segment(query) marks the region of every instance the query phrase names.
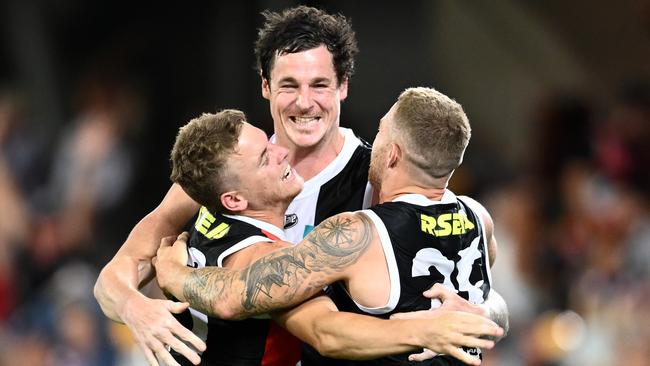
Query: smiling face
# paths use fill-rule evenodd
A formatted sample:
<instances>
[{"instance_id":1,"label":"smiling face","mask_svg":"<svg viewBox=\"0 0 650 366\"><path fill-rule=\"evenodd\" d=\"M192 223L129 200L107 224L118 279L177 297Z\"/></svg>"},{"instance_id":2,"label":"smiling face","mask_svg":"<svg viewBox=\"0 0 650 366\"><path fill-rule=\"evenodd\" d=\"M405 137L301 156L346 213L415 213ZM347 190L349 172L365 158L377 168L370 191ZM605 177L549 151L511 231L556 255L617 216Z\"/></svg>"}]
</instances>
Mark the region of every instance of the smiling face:
<instances>
[{"instance_id":1,"label":"smiling face","mask_svg":"<svg viewBox=\"0 0 650 366\"><path fill-rule=\"evenodd\" d=\"M303 178L292 169L287 160L288 152L286 148L271 143L263 131L247 123L244 123L234 152L228 160L228 171L237 176L237 189L248 202L248 209L266 210L280 203L288 204L303 188Z\"/></svg>"},{"instance_id":2,"label":"smiling face","mask_svg":"<svg viewBox=\"0 0 650 366\"><path fill-rule=\"evenodd\" d=\"M298 148L311 148L334 141L338 133L340 109L340 104L347 96L347 80L338 83L332 60L332 55L324 45L306 51L277 55L270 74L270 80L263 79L262 84L263 96L269 100L272 117L274 121L274 127L278 142L293 149Z\"/></svg>"}]
</instances>

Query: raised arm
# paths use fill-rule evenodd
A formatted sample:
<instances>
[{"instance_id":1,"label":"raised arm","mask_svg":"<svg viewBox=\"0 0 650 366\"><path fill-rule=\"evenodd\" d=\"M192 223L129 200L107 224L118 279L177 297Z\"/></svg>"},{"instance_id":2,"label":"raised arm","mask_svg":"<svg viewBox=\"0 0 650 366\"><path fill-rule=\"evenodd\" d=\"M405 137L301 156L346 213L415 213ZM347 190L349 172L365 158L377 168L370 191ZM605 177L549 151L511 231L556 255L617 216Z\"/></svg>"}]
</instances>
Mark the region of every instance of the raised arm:
<instances>
[{"instance_id":1,"label":"raised arm","mask_svg":"<svg viewBox=\"0 0 650 366\"><path fill-rule=\"evenodd\" d=\"M358 267L363 255L373 243L375 232L373 225L365 215L358 213L345 213L330 218L320 224L297 246L276 251L259 259L246 268L234 271L215 267L208 267L196 270L161 255L156 263L159 285L165 290L181 300L190 302L198 310L211 315L226 319L239 319L262 313L267 313L299 304L319 292L327 284L348 278Z\"/></svg>"},{"instance_id":2,"label":"raised arm","mask_svg":"<svg viewBox=\"0 0 650 366\"><path fill-rule=\"evenodd\" d=\"M139 288L154 276L151 260L159 246L161 237L178 234L184 225L198 210L198 205L187 196L178 185L173 185L158 207L141 220L133 229L128 238L114 257L102 270L95 285L94 292L96 298L106 316L116 321L125 323L130 329L151 365L158 365L155 353L170 365L177 365L165 349L164 345L169 345L192 361L198 363L198 355L182 345L177 337L190 341L199 349L206 347L201 340L175 320L171 313L182 312L188 305L164 300L149 299L139 292Z\"/></svg>"}]
</instances>

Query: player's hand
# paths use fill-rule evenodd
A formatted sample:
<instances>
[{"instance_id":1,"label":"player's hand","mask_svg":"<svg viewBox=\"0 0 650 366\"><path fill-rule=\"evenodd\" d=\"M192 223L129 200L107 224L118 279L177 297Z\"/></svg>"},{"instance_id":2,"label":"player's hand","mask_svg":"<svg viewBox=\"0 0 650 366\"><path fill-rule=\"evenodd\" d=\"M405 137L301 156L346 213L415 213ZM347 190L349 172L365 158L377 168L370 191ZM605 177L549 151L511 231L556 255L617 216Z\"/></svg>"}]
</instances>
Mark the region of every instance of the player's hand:
<instances>
[{"instance_id":1,"label":"player's hand","mask_svg":"<svg viewBox=\"0 0 650 366\"><path fill-rule=\"evenodd\" d=\"M455 292L449 289L442 284L436 283L428 290L423 293L424 296L432 299L438 299L441 303L441 308L445 310L450 310L466 312L488 317L488 315L484 308L478 305L473 304L461 297Z\"/></svg>"},{"instance_id":2,"label":"player's hand","mask_svg":"<svg viewBox=\"0 0 650 366\"><path fill-rule=\"evenodd\" d=\"M440 284L436 284L422 294L425 296L432 299L432 304L437 301L441 304L440 308L446 310L451 310L467 312L483 316L492 320L503 326L497 319L491 316L490 307L487 303L473 304L461 297L455 292ZM491 338L495 341L499 341L505 335L505 331L507 331L507 324L503 335L497 338Z\"/></svg>"},{"instance_id":3,"label":"player's hand","mask_svg":"<svg viewBox=\"0 0 650 366\"><path fill-rule=\"evenodd\" d=\"M410 354L409 361L422 361L433 357L438 354L444 354L454 357L463 362L470 365L480 365L480 359L463 351L460 347L490 349L494 347L494 341L481 338L488 336L499 336L503 334L503 330L495 323L483 316L459 311L451 311L440 308L433 310L404 313L393 314L390 319L430 319L417 324L423 328L424 339L420 343L426 346L424 352L417 354Z\"/></svg>"},{"instance_id":4,"label":"player's hand","mask_svg":"<svg viewBox=\"0 0 650 366\"><path fill-rule=\"evenodd\" d=\"M121 318L133 334L137 343L143 351L150 366L159 366L158 360L169 366L180 366L170 354L169 349L173 349L185 357L194 364L200 364L200 356L182 341L187 342L200 351L204 351L206 347L205 343L192 332L184 327L173 317L172 313L178 314L184 311L189 307L188 303L175 302L168 300L151 299L139 294L130 297L125 304Z\"/></svg>"},{"instance_id":5,"label":"player's hand","mask_svg":"<svg viewBox=\"0 0 650 366\"><path fill-rule=\"evenodd\" d=\"M157 254L152 261L156 271L156 275L159 286L164 290L168 281L175 276L175 270L186 266L188 261L187 241L189 237L189 233L185 232L176 237L166 237L161 240L161 244L157 252Z\"/></svg>"},{"instance_id":6,"label":"player's hand","mask_svg":"<svg viewBox=\"0 0 650 366\"><path fill-rule=\"evenodd\" d=\"M434 312L438 309L450 311L460 311L470 313L487 317L486 310L478 305L472 304L443 285L436 283L430 289L423 292L423 296L432 299L432 309L410 312L393 314L390 318L401 319L411 319L422 318L424 319L432 317L430 313Z\"/></svg>"},{"instance_id":7,"label":"player's hand","mask_svg":"<svg viewBox=\"0 0 650 366\"><path fill-rule=\"evenodd\" d=\"M458 311L477 315L487 317L486 310L478 305L472 304L441 284L434 284L431 288L423 293L424 296L432 299L432 308L437 303L439 307L436 309L403 313L398 313L391 316L391 318L398 319L415 319L419 318L426 319L437 318L436 312L441 311ZM429 349L425 349L422 353L409 355L409 360L414 361L423 361L434 357L437 353ZM453 356L470 365L468 361L457 356ZM500 331L498 332L499 336L503 335L503 330L497 326ZM455 348L462 354L474 358L465 353ZM495 345L493 343L489 348L491 348ZM487 333L485 336L492 335ZM461 344L468 347L472 346ZM488 347L478 347L481 348L486 348Z\"/></svg>"}]
</instances>

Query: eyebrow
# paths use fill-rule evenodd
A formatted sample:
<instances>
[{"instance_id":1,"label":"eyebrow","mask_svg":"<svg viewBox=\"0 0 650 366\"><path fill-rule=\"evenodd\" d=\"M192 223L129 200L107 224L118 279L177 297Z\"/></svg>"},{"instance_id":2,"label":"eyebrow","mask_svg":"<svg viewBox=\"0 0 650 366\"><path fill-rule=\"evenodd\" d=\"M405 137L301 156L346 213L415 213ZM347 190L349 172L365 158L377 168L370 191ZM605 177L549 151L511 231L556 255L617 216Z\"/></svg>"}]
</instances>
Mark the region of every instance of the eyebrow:
<instances>
[{"instance_id":1,"label":"eyebrow","mask_svg":"<svg viewBox=\"0 0 650 366\"><path fill-rule=\"evenodd\" d=\"M319 83L326 82L328 83L332 81L331 78L327 77L319 77L310 81L310 84L314 84ZM297 79L294 78L294 77L288 76L279 80L278 83L288 82L291 83L298 83Z\"/></svg>"},{"instance_id":2,"label":"eyebrow","mask_svg":"<svg viewBox=\"0 0 650 366\"><path fill-rule=\"evenodd\" d=\"M289 75L289 77L285 77L279 80L278 79L278 83L288 82L291 83L297 83L297 81L294 77L290 77Z\"/></svg>"},{"instance_id":3,"label":"eyebrow","mask_svg":"<svg viewBox=\"0 0 650 366\"><path fill-rule=\"evenodd\" d=\"M312 84L323 83L323 82L327 83L331 82L331 79L326 77L320 77L315 79L311 82Z\"/></svg>"}]
</instances>

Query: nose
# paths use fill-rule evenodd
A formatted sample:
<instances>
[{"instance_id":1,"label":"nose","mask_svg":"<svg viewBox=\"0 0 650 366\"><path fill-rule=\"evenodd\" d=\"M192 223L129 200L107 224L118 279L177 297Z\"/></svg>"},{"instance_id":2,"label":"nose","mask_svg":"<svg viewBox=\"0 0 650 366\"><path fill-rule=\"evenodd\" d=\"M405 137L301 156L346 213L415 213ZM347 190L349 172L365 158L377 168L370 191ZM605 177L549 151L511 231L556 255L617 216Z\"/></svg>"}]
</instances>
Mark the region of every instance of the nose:
<instances>
[{"instance_id":1,"label":"nose","mask_svg":"<svg viewBox=\"0 0 650 366\"><path fill-rule=\"evenodd\" d=\"M304 110L308 110L312 105L312 100L310 88L308 86L304 86L299 89L298 95L296 101L296 105L299 109Z\"/></svg>"}]
</instances>

